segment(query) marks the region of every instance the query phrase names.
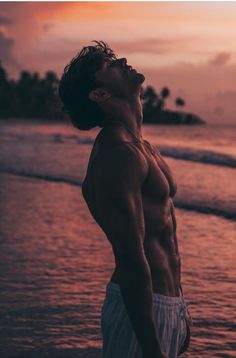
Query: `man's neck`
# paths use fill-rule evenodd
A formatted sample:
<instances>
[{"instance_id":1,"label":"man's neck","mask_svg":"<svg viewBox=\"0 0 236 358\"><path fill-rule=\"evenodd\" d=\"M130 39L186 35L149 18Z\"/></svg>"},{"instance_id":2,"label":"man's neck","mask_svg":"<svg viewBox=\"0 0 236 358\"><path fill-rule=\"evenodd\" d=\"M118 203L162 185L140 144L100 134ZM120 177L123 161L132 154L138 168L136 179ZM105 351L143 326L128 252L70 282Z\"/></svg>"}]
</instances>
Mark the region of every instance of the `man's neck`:
<instances>
[{"instance_id":1,"label":"man's neck","mask_svg":"<svg viewBox=\"0 0 236 358\"><path fill-rule=\"evenodd\" d=\"M107 126L113 125L117 124L122 125L132 132L134 136L141 140L142 140L141 126L143 118L142 111L142 105L140 100L141 99L137 98L131 101L118 101L107 111Z\"/></svg>"}]
</instances>

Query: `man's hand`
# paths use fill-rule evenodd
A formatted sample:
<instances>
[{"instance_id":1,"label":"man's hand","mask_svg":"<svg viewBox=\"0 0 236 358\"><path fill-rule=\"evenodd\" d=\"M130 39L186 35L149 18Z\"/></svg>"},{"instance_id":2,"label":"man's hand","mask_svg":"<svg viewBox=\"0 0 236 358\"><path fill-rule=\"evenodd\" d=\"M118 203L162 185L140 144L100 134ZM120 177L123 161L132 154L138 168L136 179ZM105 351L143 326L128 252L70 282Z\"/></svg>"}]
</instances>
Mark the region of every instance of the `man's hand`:
<instances>
[{"instance_id":1,"label":"man's hand","mask_svg":"<svg viewBox=\"0 0 236 358\"><path fill-rule=\"evenodd\" d=\"M165 352L163 353L162 354L161 358L168 358L167 352L166 354Z\"/></svg>"}]
</instances>

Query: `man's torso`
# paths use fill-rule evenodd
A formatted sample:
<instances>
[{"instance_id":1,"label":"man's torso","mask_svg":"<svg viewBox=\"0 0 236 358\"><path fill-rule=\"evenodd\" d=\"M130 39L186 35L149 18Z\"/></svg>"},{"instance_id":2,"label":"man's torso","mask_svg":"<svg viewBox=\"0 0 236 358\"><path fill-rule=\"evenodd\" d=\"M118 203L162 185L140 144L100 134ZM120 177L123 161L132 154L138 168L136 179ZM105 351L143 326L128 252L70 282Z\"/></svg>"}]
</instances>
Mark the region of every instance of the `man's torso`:
<instances>
[{"instance_id":1,"label":"man's torso","mask_svg":"<svg viewBox=\"0 0 236 358\"><path fill-rule=\"evenodd\" d=\"M141 156L145 157L149 168L145 180L141 189L142 195L142 200L145 223L145 235L143 244L146 257L150 267L154 292L169 296L178 296L180 285L180 260L176 232L176 223L173 202L173 198L176 192L176 184L170 169L161 156L158 150L152 147L147 141L139 142L126 133L122 133L119 142L114 145L130 145L135 147ZM99 155L102 159L103 152L112 148L112 138L106 140L105 136L110 134L108 130L105 134L99 134L95 142L90 157L86 177L83 184L83 193L91 213L99 225L102 227L96 208L95 182L96 178L96 162ZM118 270L115 268L111 278L112 282L119 283Z\"/></svg>"}]
</instances>

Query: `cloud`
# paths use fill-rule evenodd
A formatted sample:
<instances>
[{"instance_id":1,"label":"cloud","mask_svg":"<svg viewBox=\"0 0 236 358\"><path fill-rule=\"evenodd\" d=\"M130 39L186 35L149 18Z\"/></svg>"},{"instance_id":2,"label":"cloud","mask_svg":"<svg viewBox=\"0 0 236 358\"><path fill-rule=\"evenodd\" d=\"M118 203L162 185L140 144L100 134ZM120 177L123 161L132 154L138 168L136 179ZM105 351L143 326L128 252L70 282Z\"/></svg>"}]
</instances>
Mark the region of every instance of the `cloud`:
<instances>
[{"instance_id":1,"label":"cloud","mask_svg":"<svg viewBox=\"0 0 236 358\"><path fill-rule=\"evenodd\" d=\"M11 25L12 24L12 20L9 18L4 16L0 16L0 25Z\"/></svg>"},{"instance_id":2,"label":"cloud","mask_svg":"<svg viewBox=\"0 0 236 358\"><path fill-rule=\"evenodd\" d=\"M224 108L221 106L217 106L213 108L213 111L214 115L219 116L217 117L221 117L224 113Z\"/></svg>"},{"instance_id":3,"label":"cloud","mask_svg":"<svg viewBox=\"0 0 236 358\"><path fill-rule=\"evenodd\" d=\"M208 112L212 111L213 116L214 120L221 119L222 119L227 122L235 123L236 113L235 103L236 101L236 91L232 89L228 90L220 90L215 93L213 93L209 96L206 97L206 100L205 105L207 105ZM211 115L211 113L208 114Z\"/></svg>"},{"instance_id":4,"label":"cloud","mask_svg":"<svg viewBox=\"0 0 236 358\"><path fill-rule=\"evenodd\" d=\"M1 58L3 61L7 61L11 60L12 56L12 49L14 45L14 40L11 38L7 38L1 31L0 34L0 46Z\"/></svg>"},{"instance_id":5,"label":"cloud","mask_svg":"<svg viewBox=\"0 0 236 358\"><path fill-rule=\"evenodd\" d=\"M168 108L172 108L172 104L173 98L179 96L186 100L185 110L195 113L204 118L210 123L214 123L222 119L226 123L236 123L236 97L235 82L236 64L229 64L226 66L221 66L217 67L209 64L202 64L189 66L180 65L168 66L160 68L150 68L140 67L139 71L144 74L146 79L143 86L150 84L156 88L157 92L164 86L170 87L171 95L169 101ZM221 109L217 108L215 107L221 107Z\"/></svg>"},{"instance_id":6,"label":"cloud","mask_svg":"<svg viewBox=\"0 0 236 358\"><path fill-rule=\"evenodd\" d=\"M131 54L137 53L154 54L163 54L168 53L175 50L175 46L179 45L181 42L185 42L187 40L185 39L172 39L150 38L145 38L147 39L143 39L134 41L130 41L114 42L113 40L112 47L113 47L119 51Z\"/></svg>"},{"instance_id":7,"label":"cloud","mask_svg":"<svg viewBox=\"0 0 236 358\"><path fill-rule=\"evenodd\" d=\"M230 58L231 58L231 54L228 52L221 52L217 54L216 55L213 59L209 61L209 63L215 66L220 66L224 65L229 62Z\"/></svg>"},{"instance_id":8,"label":"cloud","mask_svg":"<svg viewBox=\"0 0 236 358\"><path fill-rule=\"evenodd\" d=\"M226 103L227 102L231 103L229 102L235 103L236 101L236 91L234 90L227 90L223 91L218 91L216 95L216 99L219 103L221 100Z\"/></svg>"},{"instance_id":9,"label":"cloud","mask_svg":"<svg viewBox=\"0 0 236 358\"><path fill-rule=\"evenodd\" d=\"M49 30L55 26L53 23L45 23L47 24L43 24L42 28L44 31L48 31Z\"/></svg>"},{"instance_id":10,"label":"cloud","mask_svg":"<svg viewBox=\"0 0 236 358\"><path fill-rule=\"evenodd\" d=\"M10 72L14 72L19 70L19 66L13 54L14 40L11 38L6 37L1 31L0 33L0 59L3 64Z\"/></svg>"}]
</instances>

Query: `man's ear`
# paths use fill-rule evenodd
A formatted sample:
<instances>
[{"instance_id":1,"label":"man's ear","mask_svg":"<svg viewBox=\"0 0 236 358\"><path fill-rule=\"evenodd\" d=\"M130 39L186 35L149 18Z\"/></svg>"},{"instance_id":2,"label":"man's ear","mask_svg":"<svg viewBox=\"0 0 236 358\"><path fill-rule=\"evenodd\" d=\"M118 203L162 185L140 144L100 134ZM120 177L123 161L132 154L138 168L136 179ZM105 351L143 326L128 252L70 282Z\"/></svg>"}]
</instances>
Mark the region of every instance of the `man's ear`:
<instances>
[{"instance_id":1,"label":"man's ear","mask_svg":"<svg viewBox=\"0 0 236 358\"><path fill-rule=\"evenodd\" d=\"M92 90L89 94L89 99L95 102L100 103L107 101L111 96L110 92L103 88L99 88Z\"/></svg>"}]
</instances>

